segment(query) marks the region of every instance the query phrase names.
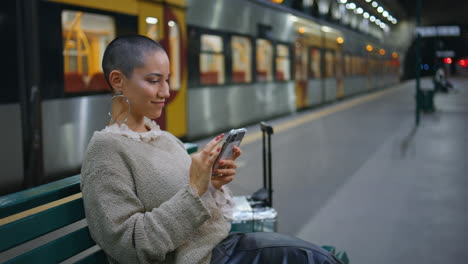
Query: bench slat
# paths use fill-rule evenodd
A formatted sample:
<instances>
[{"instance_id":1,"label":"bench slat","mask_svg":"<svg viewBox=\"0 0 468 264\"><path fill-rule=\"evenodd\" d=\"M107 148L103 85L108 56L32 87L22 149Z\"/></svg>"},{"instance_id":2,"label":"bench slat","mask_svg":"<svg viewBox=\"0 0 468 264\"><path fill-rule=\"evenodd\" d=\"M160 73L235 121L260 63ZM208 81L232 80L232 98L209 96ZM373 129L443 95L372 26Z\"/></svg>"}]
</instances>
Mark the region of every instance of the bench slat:
<instances>
[{"instance_id":1,"label":"bench slat","mask_svg":"<svg viewBox=\"0 0 468 264\"><path fill-rule=\"evenodd\" d=\"M26 190L0 197L0 218L2 218L39 206L80 192L80 175L74 176Z\"/></svg>"},{"instance_id":2,"label":"bench slat","mask_svg":"<svg viewBox=\"0 0 468 264\"><path fill-rule=\"evenodd\" d=\"M85 218L83 203L82 198L80 198L53 208L48 209L44 211L19 220L2 226L0 226L0 237L2 238L0 241L0 251L6 250L22 243L36 238L40 236L65 226Z\"/></svg>"},{"instance_id":3,"label":"bench slat","mask_svg":"<svg viewBox=\"0 0 468 264\"><path fill-rule=\"evenodd\" d=\"M4 263L26 264L33 263L57 263L67 259L95 245L95 243L92 239L89 233L88 226L71 233L49 243L34 249L24 254L10 260Z\"/></svg>"},{"instance_id":4,"label":"bench slat","mask_svg":"<svg viewBox=\"0 0 468 264\"><path fill-rule=\"evenodd\" d=\"M107 257L102 249L98 250L100 251L95 252L76 262L75 264L103 264L108 263Z\"/></svg>"}]
</instances>

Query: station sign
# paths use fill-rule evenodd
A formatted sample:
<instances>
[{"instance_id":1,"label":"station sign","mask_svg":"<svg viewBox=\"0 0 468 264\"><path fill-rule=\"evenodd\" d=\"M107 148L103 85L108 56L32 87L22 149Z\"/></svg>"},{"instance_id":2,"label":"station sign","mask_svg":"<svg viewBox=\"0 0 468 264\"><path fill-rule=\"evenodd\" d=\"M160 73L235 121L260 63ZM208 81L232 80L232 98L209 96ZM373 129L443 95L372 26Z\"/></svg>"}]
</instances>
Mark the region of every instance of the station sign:
<instances>
[{"instance_id":1,"label":"station sign","mask_svg":"<svg viewBox=\"0 0 468 264\"><path fill-rule=\"evenodd\" d=\"M444 58L448 57L452 58L455 57L455 51L451 50L446 50L442 51L436 51L436 57L440 58Z\"/></svg>"},{"instance_id":2,"label":"station sign","mask_svg":"<svg viewBox=\"0 0 468 264\"><path fill-rule=\"evenodd\" d=\"M451 36L455 37L461 35L461 30L459 26L430 26L428 27L416 27L415 31L417 35L418 34L422 37L435 37L439 36L442 37Z\"/></svg>"}]
</instances>

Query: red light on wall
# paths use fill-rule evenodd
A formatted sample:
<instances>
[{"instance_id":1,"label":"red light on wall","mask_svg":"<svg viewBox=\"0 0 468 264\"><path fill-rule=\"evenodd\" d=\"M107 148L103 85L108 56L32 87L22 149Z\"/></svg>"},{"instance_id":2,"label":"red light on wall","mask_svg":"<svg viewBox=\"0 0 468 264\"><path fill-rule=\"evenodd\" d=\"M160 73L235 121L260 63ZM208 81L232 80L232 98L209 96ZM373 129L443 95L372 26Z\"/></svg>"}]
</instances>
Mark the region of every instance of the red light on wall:
<instances>
[{"instance_id":1,"label":"red light on wall","mask_svg":"<svg viewBox=\"0 0 468 264\"><path fill-rule=\"evenodd\" d=\"M468 59L460 59L458 62L459 65L464 68L468 67Z\"/></svg>"},{"instance_id":2,"label":"red light on wall","mask_svg":"<svg viewBox=\"0 0 468 264\"><path fill-rule=\"evenodd\" d=\"M451 64L452 63L452 59L450 58L444 58L444 60L443 60L445 64Z\"/></svg>"}]
</instances>

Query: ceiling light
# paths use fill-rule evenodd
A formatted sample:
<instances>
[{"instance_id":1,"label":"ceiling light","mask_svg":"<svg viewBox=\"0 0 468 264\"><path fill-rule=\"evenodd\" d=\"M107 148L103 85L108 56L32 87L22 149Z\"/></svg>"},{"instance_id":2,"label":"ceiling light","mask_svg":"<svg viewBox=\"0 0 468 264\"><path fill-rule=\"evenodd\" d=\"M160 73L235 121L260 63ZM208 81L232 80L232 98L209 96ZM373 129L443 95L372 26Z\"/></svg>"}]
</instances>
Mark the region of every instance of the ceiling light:
<instances>
[{"instance_id":1,"label":"ceiling light","mask_svg":"<svg viewBox=\"0 0 468 264\"><path fill-rule=\"evenodd\" d=\"M369 18L370 16L368 12L366 12L363 14L364 18Z\"/></svg>"},{"instance_id":2,"label":"ceiling light","mask_svg":"<svg viewBox=\"0 0 468 264\"><path fill-rule=\"evenodd\" d=\"M376 19L375 16L371 16L370 19L371 22L375 22Z\"/></svg>"},{"instance_id":3,"label":"ceiling light","mask_svg":"<svg viewBox=\"0 0 468 264\"><path fill-rule=\"evenodd\" d=\"M339 3L343 4L347 3L347 0L339 0Z\"/></svg>"},{"instance_id":4,"label":"ceiling light","mask_svg":"<svg viewBox=\"0 0 468 264\"><path fill-rule=\"evenodd\" d=\"M383 7L379 6L377 9L378 12L381 13L384 11Z\"/></svg>"},{"instance_id":5,"label":"ceiling light","mask_svg":"<svg viewBox=\"0 0 468 264\"><path fill-rule=\"evenodd\" d=\"M383 17L388 17L389 13L386 11L385 10L382 14Z\"/></svg>"},{"instance_id":6,"label":"ceiling light","mask_svg":"<svg viewBox=\"0 0 468 264\"><path fill-rule=\"evenodd\" d=\"M378 3L374 1L373 3L372 1L372 7L376 8L377 6L378 8Z\"/></svg>"},{"instance_id":7,"label":"ceiling light","mask_svg":"<svg viewBox=\"0 0 468 264\"><path fill-rule=\"evenodd\" d=\"M356 9L357 14L362 14L363 13L363 9L359 7L359 8Z\"/></svg>"},{"instance_id":8,"label":"ceiling light","mask_svg":"<svg viewBox=\"0 0 468 264\"><path fill-rule=\"evenodd\" d=\"M368 3L372 1L373 0L366 0L367 3L368 1Z\"/></svg>"},{"instance_id":9,"label":"ceiling light","mask_svg":"<svg viewBox=\"0 0 468 264\"><path fill-rule=\"evenodd\" d=\"M154 17L146 17L146 23L149 24L156 24L158 23L158 19Z\"/></svg>"}]
</instances>

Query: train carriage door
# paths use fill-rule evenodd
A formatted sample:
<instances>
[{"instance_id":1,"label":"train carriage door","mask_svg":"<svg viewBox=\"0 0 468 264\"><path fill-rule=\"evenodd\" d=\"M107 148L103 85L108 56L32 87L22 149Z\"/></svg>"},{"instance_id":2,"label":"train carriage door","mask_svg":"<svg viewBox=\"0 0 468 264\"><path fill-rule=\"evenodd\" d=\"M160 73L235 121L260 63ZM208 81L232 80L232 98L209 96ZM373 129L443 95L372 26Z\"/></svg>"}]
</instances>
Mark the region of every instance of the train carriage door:
<instances>
[{"instance_id":1,"label":"train carriage door","mask_svg":"<svg viewBox=\"0 0 468 264\"><path fill-rule=\"evenodd\" d=\"M308 106L308 89L307 85L308 75L308 49L301 39L297 39L295 43L295 73L296 85L295 83L296 89L296 107L299 109L304 108Z\"/></svg>"},{"instance_id":2,"label":"train carriage door","mask_svg":"<svg viewBox=\"0 0 468 264\"><path fill-rule=\"evenodd\" d=\"M166 102L166 106L161 116L156 121L161 128L170 132L178 137L186 136L187 130L187 123L186 108L187 102L186 93L187 81L186 58L186 32L185 13L183 7L184 1L176 0L166 0L165 3L146 2L140 1L138 5L139 13L139 33L149 37L161 43L168 55L170 60L170 68L171 74L169 82L170 84L170 97Z\"/></svg>"}]
</instances>

